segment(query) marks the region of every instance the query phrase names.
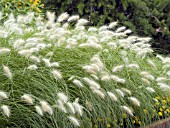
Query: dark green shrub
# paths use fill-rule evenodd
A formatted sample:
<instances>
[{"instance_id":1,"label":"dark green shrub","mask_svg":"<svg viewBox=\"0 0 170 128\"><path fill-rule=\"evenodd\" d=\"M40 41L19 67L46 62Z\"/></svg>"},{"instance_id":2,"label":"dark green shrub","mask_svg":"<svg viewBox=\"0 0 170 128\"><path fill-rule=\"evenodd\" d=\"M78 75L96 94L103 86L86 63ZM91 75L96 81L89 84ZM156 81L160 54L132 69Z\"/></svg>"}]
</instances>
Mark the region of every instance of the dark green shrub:
<instances>
[{"instance_id":1,"label":"dark green shrub","mask_svg":"<svg viewBox=\"0 0 170 128\"><path fill-rule=\"evenodd\" d=\"M170 31L169 33L170 25L170 1L168 0L107 0L103 1L99 0L85 0L87 1L81 0L45 0L42 2L46 3L46 9L49 9L56 12L56 16L62 13L63 12L67 12L70 14L78 14L90 20L92 25L99 25L106 24L112 21L118 20L120 24L120 25L124 25L133 30L134 34L137 34L141 36L149 36L153 38L152 43L152 45L158 53L170 53L169 48L170 50L170 43L169 45L170 35Z\"/></svg>"}]
</instances>

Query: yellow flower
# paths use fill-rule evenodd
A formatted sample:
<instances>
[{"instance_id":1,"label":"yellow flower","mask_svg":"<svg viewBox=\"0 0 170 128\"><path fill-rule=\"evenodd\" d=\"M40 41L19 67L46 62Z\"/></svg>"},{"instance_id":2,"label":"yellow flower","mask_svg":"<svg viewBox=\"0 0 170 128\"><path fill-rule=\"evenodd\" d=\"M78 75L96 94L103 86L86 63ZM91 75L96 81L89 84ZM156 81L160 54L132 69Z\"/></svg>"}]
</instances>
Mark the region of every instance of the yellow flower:
<instances>
[{"instance_id":1,"label":"yellow flower","mask_svg":"<svg viewBox=\"0 0 170 128\"><path fill-rule=\"evenodd\" d=\"M167 107L163 106L161 107L164 109Z\"/></svg>"},{"instance_id":2,"label":"yellow flower","mask_svg":"<svg viewBox=\"0 0 170 128\"><path fill-rule=\"evenodd\" d=\"M162 108L159 109L162 113L163 109Z\"/></svg>"},{"instance_id":3,"label":"yellow flower","mask_svg":"<svg viewBox=\"0 0 170 128\"><path fill-rule=\"evenodd\" d=\"M109 124L107 124L107 128L110 128L112 126Z\"/></svg>"},{"instance_id":4,"label":"yellow flower","mask_svg":"<svg viewBox=\"0 0 170 128\"><path fill-rule=\"evenodd\" d=\"M164 110L164 114L167 114L169 112L165 111Z\"/></svg>"},{"instance_id":5,"label":"yellow flower","mask_svg":"<svg viewBox=\"0 0 170 128\"><path fill-rule=\"evenodd\" d=\"M161 116L162 116L162 112L158 112L158 115Z\"/></svg>"},{"instance_id":6,"label":"yellow flower","mask_svg":"<svg viewBox=\"0 0 170 128\"><path fill-rule=\"evenodd\" d=\"M139 123L140 126L142 124L140 120Z\"/></svg>"},{"instance_id":7,"label":"yellow flower","mask_svg":"<svg viewBox=\"0 0 170 128\"><path fill-rule=\"evenodd\" d=\"M166 104L166 100L162 100L162 103L165 104Z\"/></svg>"},{"instance_id":8,"label":"yellow flower","mask_svg":"<svg viewBox=\"0 0 170 128\"><path fill-rule=\"evenodd\" d=\"M29 0L29 2L33 2L33 0Z\"/></svg>"}]
</instances>

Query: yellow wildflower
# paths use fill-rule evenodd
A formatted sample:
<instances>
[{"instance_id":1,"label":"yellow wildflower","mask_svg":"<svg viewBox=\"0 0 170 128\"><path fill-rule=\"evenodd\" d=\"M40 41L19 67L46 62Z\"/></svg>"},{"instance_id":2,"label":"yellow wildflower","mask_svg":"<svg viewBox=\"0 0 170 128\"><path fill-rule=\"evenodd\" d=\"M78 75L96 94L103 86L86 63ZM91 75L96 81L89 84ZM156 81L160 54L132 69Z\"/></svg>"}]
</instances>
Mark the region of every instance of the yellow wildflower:
<instances>
[{"instance_id":1,"label":"yellow wildflower","mask_svg":"<svg viewBox=\"0 0 170 128\"><path fill-rule=\"evenodd\" d=\"M166 104L166 100L162 100L162 103L165 104Z\"/></svg>"},{"instance_id":2,"label":"yellow wildflower","mask_svg":"<svg viewBox=\"0 0 170 128\"><path fill-rule=\"evenodd\" d=\"M158 112L158 115L161 116L162 116L162 112Z\"/></svg>"},{"instance_id":3,"label":"yellow wildflower","mask_svg":"<svg viewBox=\"0 0 170 128\"><path fill-rule=\"evenodd\" d=\"M163 109L162 108L159 109L162 113Z\"/></svg>"},{"instance_id":4,"label":"yellow wildflower","mask_svg":"<svg viewBox=\"0 0 170 128\"><path fill-rule=\"evenodd\" d=\"M107 128L110 128L112 126L109 124L107 124Z\"/></svg>"}]
</instances>

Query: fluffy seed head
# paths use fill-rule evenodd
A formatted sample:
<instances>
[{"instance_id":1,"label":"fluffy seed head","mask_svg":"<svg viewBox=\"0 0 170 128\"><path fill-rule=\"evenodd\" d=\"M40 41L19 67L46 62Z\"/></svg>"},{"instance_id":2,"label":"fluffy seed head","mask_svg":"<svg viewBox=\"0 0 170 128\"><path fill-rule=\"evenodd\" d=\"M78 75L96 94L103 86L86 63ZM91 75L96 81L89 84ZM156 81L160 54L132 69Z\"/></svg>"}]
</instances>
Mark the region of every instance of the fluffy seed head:
<instances>
[{"instance_id":1,"label":"fluffy seed head","mask_svg":"<svg viewBox=\"0 0 170 128\"><path fill-rule=\"evenodd\" d=\"M60 92L61 93L57 93L58 98L64 103L67 103L68 99L68 98L64 93Z\"/></svg>"},{"instance_id":2,"label":"fluffy seed head","mask_svg":"<svg viewBox=\"0 0 170 128\"><path fill-rule=\"evenodd\" d=\"M40 101L41 107L43 111L49 113L47 114L52 115L53 114L53 110L49 104L45 101Z\"/></svg>"},{"instance_id":3,"label":"fluffy seed head","mask_svg":"<svg viewBox=\"0 0 170 128\"><path fill-rule=\"evenodd\" d=\"M62 78L62 76L60 72L61 71L55 70L53 70L52 73L55 79L58 80Z\"/></svg>"},{"instance_id":4,"label":"fluffy seed head","mask_svg":"<svg viewBox=\"0 0 170 128\"><path fill-rule=\"evenodd\" d=\"M0 100L7 99L8 98L7 94L3 91L0 91Z\"/></svg>"},{"instance_id":5,"label":"fluffy seed head","mask_svg":"<svg viewBox=\"0 0 170 128\"><path fill-rule=\"evenodd\" d=\"M125 95L120 89L115 89L115 90L117 93L118 94L122 97L126 96Z\"/></svg>"},{"instance_id":6,"label":"fluffy seed head","mask_svg":"<svg viewBox=\"0 0 170 128\"><path fill-rule=\"evenodd\" d=\"M146 87L146 88L150 93L154 93L156 91L154 89L150 87Z\"/></svg>"},{"instance_id":7,"label":"fluffy seed head","mask_svg":"<svg viewBox=\"0 0 170 128\"><path fill-rule=\"evenodd\" d=\"M107 92L108 95L112 101L117 101L118 100L115 94L111 92Z\"/></svg>"},{"instance_id":8,"label":"fluffy seed head","mask_svg":"<svg viewBox=\"0 0 170 128\"><path fill-rule=\"evenodd\" d=\"M11 50L8 48L0 48L0 55L4 54L8 54Z\"/></svg>"},{"instance_id":9,"label":"fluffy seed head","mask_svg":"<svg viewBox=\"0 0 170 128\"><path fill-rule=\"evenodd\" d=\"M43 116L43 111L40 106L35 106L35 109L37 113L41 116Z\"/></svg>"},{"instance_id":10,"label":"fluffy seed head","mask_svg":"<svg viewBox=\"0 0 170 128\"><path fill-rule=\"evenodd\" d=\"M121 65L114 67L112 70L112 72L117 72L122 70L124 66L122 65Z\"/></svg>"},{"instance_id":11,"label":"fluffy seed head","mask_svg":"<svg viewBox=\"0 0 170 128\"><path fill-rule=\"evenodd\" d=\"M69 17L67 21L70 22L75 21L79 19L79 15L74 15L70 17Z\"/></svg>"},{"instance_id":12,"label":"fluffy seed head","mask_svg":"<svg viewBox=\"0 0 170 128\"><path fill-rule=\"evenodd\" d=\"M9 67L3 65L3 70L5 75L11 80L12 80L12 74L9 68Z\"/></svg>"},{"instance_id":13,"label":"fluffy seed head","mask_svg":"<svg viewBox=\"0 0 170 128\"><path fill-rule=\"evenodd\" d=\"M66 11L65 13L63 13L58 17L57 21L60 22L61 22L65 20L69 17L69 15Z\"/></svg>"},{"instance_id":14,"label":"fluffy seed head","mask_svg":"<svg viewBox=\"0 0 170 128\"><path fill-rule=\"evenodd\" d=\"M31 65L26 68L29 70L36 70L38 68L37 65Z\"/></svg>"},{"instance_id":15,"label":"fluffy seed head","mask_svg":"<svg viewBox=\"0 0 170 128\"><path fill-rule=\"evenodd\" d=\"M2 105L1 108L5 116L6 115L8 118L10 115L10 110L8 106L6 105Z\"/></svg>"},{"instance_id":16,"label":"fluffy seed head","mask_svg":"<svg viewBox=\"0 0 170 128\"><path fill-rule=\"evenodd\" d=\"M129 100L135 105L140 107L140 102L137 98L133 97L128 97Z\"/></svg>"},{"instance_id":17,"label":"fluffy seed head","mask_svg":"<svg viewBox=\"0 0 170 128\"><path fill-rule=\"evenodd\" d=\"M121 109L128 114L132 116L133 116L133 112L129 107L125 106L121 106Z\"/></svg>"},{"instance_id":18,"label":"fluffy seed head","mask_svg":"<svg viewBox=\"0 0 170 128\"><path fill-rule=\"evenodd\" d=\"M66 103L66 104L71 112L74 114L75 114L75 110L73 104L69 102Z\"/></svg>"},{"instance_id":19,"label":"fluffy seed head","mask_svg":"<svg viewBox=\"0 0 170 128\"><path fill-rule=\"evenodd\" d=\"M105 98L105 94L100 90L93 90L93 93L97 95L101 98L104 99Z\"/></svg>"},{"instance_id":20,"label":"fluffy seed head","mask_svg":"<svg viewBox=\"0 0 170 128\"><path fill-rule=\"evenodd\" d=\"M73 117L74 116L69 116L68 118L71 122L71 124L72 122L74 126L80 126L80 124L77 118Z\"/></svg>"},{"instance_id":21,"label":"fluffy seed head","mask_svg":"<svg viewBox=\"0 0 170 128\"><path fill-rule=\"evenodd\" d=\"M73 105L75 109L76 113L78 113L81 117L83 114L83 108L79 103L75 102L73 102Z\"/></svg>"},{"instance_id":22,"label":"fluffy seed head","mask_svg":"<svg viewBox=\"0 0 170 128\"><path fill-rule=\"evenodd\" d=\"M73 82L76 86L81 87L83 87L83 85L81 81L76 79L74 79Z\"/></svg>"},{"instance_id":23,"label":"fluffy seed head","mask_svg":"<svg viewBox=\"0 0 170 128\"><path fill-rule=\"evenodd\" d=\"M23 100L28 104L32 105L33 104L33 100L31 96L32 95L27 94L23 94L25 95L21 96L22 101Z\"/></svg>"}]
</instances>

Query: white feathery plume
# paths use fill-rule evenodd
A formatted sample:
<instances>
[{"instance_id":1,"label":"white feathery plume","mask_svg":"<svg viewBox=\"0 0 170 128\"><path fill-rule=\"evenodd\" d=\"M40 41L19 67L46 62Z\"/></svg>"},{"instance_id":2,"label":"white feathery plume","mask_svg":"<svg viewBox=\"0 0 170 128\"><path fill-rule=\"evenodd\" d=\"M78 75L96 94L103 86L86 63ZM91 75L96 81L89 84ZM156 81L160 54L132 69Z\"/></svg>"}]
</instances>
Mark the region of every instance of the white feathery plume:
<instances>
[{"instance_id":1,"label":"white feathery plume","mask_svg":"<svg viewBox=\"0 0 170 128\"><path fill-rule=\"evenodd\" d=\"M155 80L158 82L166 81L168 79L164 77L159 77Z\"/></svg>"},{"instance_id":2,"label":"white feathery plume","mask_svg":"<svg viewBox=\"0 0 170 128\"><path fill-rule=\"evenodd\" d=\"M3 66L3 70L5 75L11 80L12 80L12 74L9 68L10 67L8 67L4 65Z\"/></svg>"},{"instance_id":3,"label":"white feathery plume","mask_svg":"<svg viewBox=\"0 0 170 128\"><path fill-rule=\"evenodd\" d=\"M136 39L139 41L142 41L147 43L148 42L152 39L149 37L141 37Z\"/></svg>"},{"instance_id":4,"label":"white feathery plume","mask_svg":"<svg viewBox=\"0 0 170 128\"><path fill-rule=\"evenodd\" d=\"M69 17L69 15L66 11L65 13L63 13L58 17L57 21L60 22L61 22L65 20Z\"/></svg>"},{"instance_id":5,"label":"white feathery plume","mask_svg":"<svg viewBox=\"0 0 170 128\"><path fill-rule=\"evenodd\" d=\"M117 44L114 42L110 42L106 44L110 47L110 48L115 49L117 48Z\"/></svg>"},{"instance_id":6,"label":"white feathery plume","mask_svg":"<svg viewBox=\"0 0 170 128\"><path fill-rule=\"evenodd\" d=\"M5 54L11 53L9 52L12 51L8 48L0 48L0 55Z\"/></svg>"},{"instance_id":7,"label":"white feathery plume","mask_svg":"<svg viewBox=\"0 0 170 128\"><path fill-rule=\"evenodd\" d=\"M98 32L103 31L104 31L108 29L110 27L103 25L105 26L101 26L98 30L100 31Z\"/></svg>"},{"instance_id":8,"label":"white feathery plume","mask_svg":"<svg viewBox=\"0 0 170 128\"><path fill-rule=\"evenodd\" d=\"M83 85L81 81L76 79L74 79L73 82L76 86L81 87L83 87Z\"/></svg>"},{"instance_id":9,"label":"white feathery plume","mask_svg":"<svg viewBox=\"0 0 170 128\"><path fill-rule=\"evenodd\" d=\"M79 125L80 127L80 124L77 118L73 117L74 116L69 116L68 118L71 122L72 124L73 122L73 125L78 127Z\"/></svg>"},{"instance_id":10,"label":"white feathery plume","mask_svg":"<svg viewBox=\"0 0 170 128\"><path fill-rule=\"evenodd\" d=\"M122 70L124 66L122 65L121 65L114 67L112 70L112 72L117 72Z\"/></svg>"},{"instance_id":11,"label":"white feathery plume","mask_svg":"<svg viewBox=\"0 0 170 128\"><path fill-rule=\"evenodd\" d=\"M51 65L51 67L59 67L59 63L57 62L52 62Z\"/></svg>"},{"instance_id":12,"label":"white feathery plume","mask_svg":"<svg viewBox=\"0 0 170 128\"><path fill-rule=\"evenodd\" d=\"M43 116L43 111L40 106L35 106L35 109L37 113L41 116Z\"/></svg>"},{"instance_id":13,"label":"white feathery plume","mask_svg":"<svg viewBox=\"0 0 170 128\"><path fill-rule=\"evenodd\" d=\"M109 81L111 79L109 75L107 74L105 74L101 76L101 80L104 81Z\"/></svg>"},{"instance_id":14,"label":"white feathery plume","mask_svg":"<svg viewBox=\"0 0 170 128\"><path fill-rule=\"evenodd\" d=\"M45 101L40 101L41 107L43 111L49 113L47 114L52 115L53 114L53 110L51 106Z\"/></svg>"},{"instance_id":15,"label":"white feathery plume","mask_svg":"<svg viewBox=\"0 0 170 128\"><path fill-rule=\"evenodd\" d=\"M128 107L124 105L125 106L121 106L121 109L128 114L132 116L133 116L133 111Z\"/></svg>"},{"instance_id":16,"label":"white feathery plume","mask_svg":"<svg viewBox=\"0 0 170 128\"><path fill-rule=\"evenodd\" d=\"M150 93L154 93L156 91L154 89L150 87L146 87L146 88Z\"/></svg>"},{"instance_id":17,"label":"white feathery plume","mask_svg":"<svg viewBox=\"0 0 170 128\"><path fill-rule=\"evenodd\" d=\"M32 105L33 103L33 101L32 96L28 94L23 94L25 95L21 96L22 101L23 100L28 104Z\"/></svg>"},{"instance_id":18,"label":"white feathery plume","mask_svg":"<svg viewBox=\"0 0 170 128\"><path fill-rule=\"evenodd\" d=\"M50 22L54 22L55 18L55 13L50 13L52 12L47 11L46 15L48 19Z\"/></svg>"},{"instance_id":19,"label":"white feathery plume","mask_svg":"<svg viewBox=\"0 0 170 128\"><path fill-rule=\"evenodd\" d=\"M160 88L161 89L164 91L166 91L170 90L170 86L165 83L157 83L157 84Z\"/></svg>"},{"instance_id":20,"label":"white feathery plume","mask_svg":"<svg viewBox=\"0 0 170 128\"><path fill-rule=\"evenodd\" d=\"M111 92L107 92L108 95L112 101L118 101L118 100L115 94Z\"/></svg>"},{"instance_id":21,"label":"white feathery plume","mask_svg":"<svg viewBox=\"0 0 170 128\"><path fill-rule=\"evenodd\" d=\"M125 34L129 34L133 32L129 29L128 29L124 31Z\"/></svg>"},{"instance_id":22,"label":"white feathery plume","mask_svg":"<svg viewBox=\"0 0 170 128\"><path fill-rule=\"evenodd\" d=\"M72 15L74 16L70 16L67 21L69 22L76 21L81 17L78 15Z\"/></svg>"},{"instance_id":23,"label":"white feathery plume","mask_svg":"<svg viewBox=\"0 0 170 128\"><path fill-rule=\"evenodd\" d=\"M26 68L29 70L36 70L38 68L37 65L31 65Z\"/></svg>"},{"instance_id":24,"label":"white feathery plume","mask_svg":"<svg viewBox=\"0 0 170 128\"><path fill-rule=\"evenodd\" d=\"M81 117L83 114L83 107L78 103L74 101L73 104L74 107L77 114L78 113Z\"/></svg>"},{"instance_id":25,"label":"white feathery plume","mask_svg":"<svg viewBox=\"0 0 170 128\"><path fill-rule=\"evenodd\" d=\"M154 62L152 60L148 59L147 61L150 66L156 68L156 66Z\"/></svg>"},{"instance_id":26,"label":"white feathery plume","mask_svg":"<svg viewBox=\"0 0 170 128\"><path fill-rule=\"evenodd\" d=\"M137 98L133 97L128 97L129 100L135 105L140 107L140 102Z\"/></svg>"},{"instance_id":27,"label":"white feathery plume","mask_svg":"<svg viewBox=\"0 0 170 128\"><path fill-rule=\"evenodd\" d=\"M9 117L11 113L10 114L10 110L8 106L6 105L2 105L1 108L5 116L6 115L8 117Z\"/></svg>"},{"instance_id":28,"label":"white feathery plume","mask_svg":"<svg viewBox=\"0 0 170 128\"><path fill-rule=\"evenodd\" d=\"M40 62L40 59L37 57L32 55L32 56L29 57L33 62L38 63Z\"/></svg>"},{"instance_id":29,"label":"white feathery plume","mask_svg":"<svg viewBox=\"0 0 170 128\"><path fill-rule=\"evenodd\" d=\"M85 77L85 78L82 79L93 88L96 89L100 89L100 85L96 82L90 79Z\"/></svg>"},{"instance_id":30,"label":"white feathery plume","mask_svg":"<svg viewBox=\"0 0 170 128\"><path fill-rule=\"evenodd\" d=\"M61 72L55 69L51 71L53 72L52 73L54 77L56 80L61 79L62 79L62 76Z\"/></svg>"},{"instance_id":31,"label":"white feathery plume","mask_svg":"<svg viewBox=\"0 0 170 128\"><path fill-rule=\"evenodd\" d=\"M117 22L112 22L109 24L109 28L115 28L113 27L117 26Z\"/></svg>"},{"instance_id":32,"label":"white feathery plume","mask_svg":"<svg viewBox=\"0 0 170 128\"><path fill-rule=\"evenodd\" d=\"M77 26L81 26L86 25L89 21L85 19L81 19L83 18L79 19L76 25Z\"/></svg>"},{"instance_id":33,"label":"white feathery plume","mask_svg":"<svg viewBox=\"0 0 170 128\"><path fill-rule=\"evenodd\" d=\"M145 84L150 85L150 81L144 78L141 78L141 79Z\"/></svg>"},{"instance_id":34,"label":"white feathery plume","mask_svg":"<svg viewBox=\"0 0 170 128\"><path fill-rule=\"evenodd\" d=\"M93 110L93 106L92 103L86 100L85 104L88 110L89 109L91 112Z\"/></svg>"},{"instance_id":35,"label":"white feathery plume","mask_svg":"<svg viewBox=\"0 0 170 128\"><path fill-rule=\"evenodd\" d=\"M31 56L33 52L32 50L20 50L18 53L19 55L27 57Z\"/></svg>"},{"instance_id":36,"label":"white feathery plume","mask_svg":"<svg viewBox=\"0 0 170 128\"><path fill-rule=\"evenodd\" d=\"M75 109L72 103L68 102L66 104L72 113L75 114Z\"/></svg>"},{"instance_id":37,"label":"white feathery plume","mask_svg":"<svg viewBox=\"0 0 170 128\"><path fill-rule=\"evenodd\" d=\"M122 97L126 96L125 95L120 89L115 89L115 90L117 93L118 94Z\"/></svg>"},{"instance_id":38,"label":"white feathery plume","mask_svg":"<svg viewBox=\"0 0 170 128\"><path fill-rule=\"evenodd\" d=\"M111 75L110 78L116 82L124 84L126 81L126 80L118 77L114 75Z\"/></svg>"},{"instance_id":39,"label":"white feathery plume","mask_svg":"<svg viewBox=\"0 0 170 128\"><path fill-rule=\"evenodd\" d=\"M47 67L51 67L51 64L49 59L43 58L42 60L45 64Z\"/></svg>"},{"instance_id":40,"label":"white feathery plume","mask_svg":"<svg viewBox=\"0 0 170 128\"><path fill-rule=\"evenodd\" d=\"M99 80L98 76L97 76L94 74L89 75L96 80Z\"/></svg>"},{"instance_id":41,"label":"white feathery plume","mask_svg":"<svg viewBox=\"0 0 170 128\"><path fill-rule=\"evenodd\" d=\"M129 95L133 94L132 93L129 89L125 88L121 88L121 90L125 93Z\"/></svg>"},{"instance_id":42,"label":"white feathery plume","mask_svg":"<svg viewBox=\"0 0 170 128\"><path fill-rule=\"evenodd\" d=\"M118 33L123 31L127 28L124 26L120 27L116 30L116 33Z\"/></svg>"},{"instance_id":43,"label":"white feathery plume","mask_svg":"<svg viewBox=\"0 0 170 128\"><path fill-rule=\"evenodd\" d=\"M100 97L100 98L104 99L105 98L105 94L100 90L95 90L97 89L93 90L92 89L93 93L94 93Z\"/></svg>"},{"instance_id":44,"label":"white feathery plume","mask_svg":"<svg viewBox=\"0 0 170 128\"><path fill-rule=\"evenodd\" d=\"M59 108L62 112L67 113L67 111L65 107L63 102L59 99L57 101L57 108Z\"/></svg>"},{"instance_id":45,"label":"white feathery plume","mask_svg":"<svg viewBox=\"0 0 170 128\"><path fill-rule=\"evenodd\" d=\"M94 27L89 27L88 30L90 32L94 32L98 31L98 29Z\"/></svg>"},{"instance_id":46,"label":"white feathery plume","mask_svg":"<svg viewBox=\"0 0 170 128\"><path fill-rule=\"evenodd\" d=\"M140 68L138 64L130 64L126 65L126 67L134 69L135 68L136 69Z\"/></svg>"},{"instance_id":47,"label":"white feathery plume","mask_svg":"<svg viewBox=\"0 0 170 128\"><path fill-rule=\"evenodd\" d=\"M3 91L0 91L0 100L7 99L8 98L7 94Z\"/></svg>"},{"instance_id":48,"label":"white feathery plume","mask_svg":"<svg viewBox=\"0 0 170 128\"><path fill-rule=\"evenodd\" d=\"M58 98L64 103L67 103L68 99L68 97L62 92L58 93L57 94Z\"/></svg>"},{"instance_id":49,"label":"white feathery plume","mask_svg":"<svg viewBox=\"0 0 170 128\"><path fill-rule=\"evenodd\" d=\"M163 63L165 58L160 55L155 56L158 58L159 58Z\"/></svg>"}]
</instances>

